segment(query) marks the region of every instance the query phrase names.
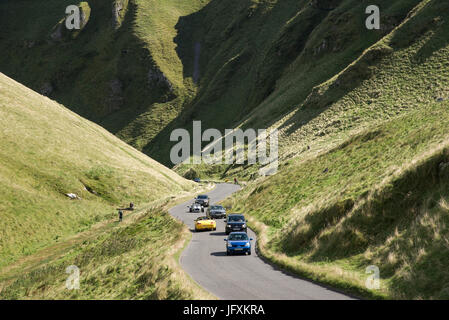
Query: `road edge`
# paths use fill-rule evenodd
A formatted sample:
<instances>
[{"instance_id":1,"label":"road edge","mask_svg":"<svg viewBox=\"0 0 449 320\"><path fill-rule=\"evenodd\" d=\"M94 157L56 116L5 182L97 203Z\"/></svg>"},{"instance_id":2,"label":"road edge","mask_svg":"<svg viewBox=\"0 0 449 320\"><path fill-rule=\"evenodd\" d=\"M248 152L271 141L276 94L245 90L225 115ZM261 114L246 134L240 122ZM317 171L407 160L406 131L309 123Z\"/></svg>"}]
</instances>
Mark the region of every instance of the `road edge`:
<instances>
[{"instance_id":1,"label":"road edge","mask_svg":"<svg viewBox=\"0 0 449 320\"><path fill-rule=\"evenodd\" d=\"M174 220L182 223L183 227L182 226L181 237L179 241L180 246L171 256L176 266L177 271L181 273L184 278L189 282L192 289L193 298L196 300L219 300L219 298L214 295L199 284L182 268L180 261L181 256L184 251L188 246L192 238L192 234L185 223L177 219L169 213L169 210L178 204L182 203L192 198L192 194L200 192L211 192L218 186L214 183L207 182L209 183L199 190L194 190L190 193L182 197L178 198L167 204L167 211L170 217ZM197 289L202 293L198 294L197 293L193 288Z\"/></svg>"},{"instance_id":2,"label":"road edge","mask_svg":"<svg viewBox=\"0 0 449 320\"><path fill-rule=\"evenodd\" d=\"M264 240L260 240L266 238L265 231L261 229L267 228L267 226L250 215L247 215L248 219L249 227L257 236L257 242L255 248L258 255L263 262L268 264L275 269L298 279L310 282L323 288L343 294L351 298L359 300L385 300L389 298L382 295L377 295L372 292L360 287L352 285L348 285L348 283L342 282L338 286L338 282L327 280L316 273L299 268L295 268L295 266L283 263L272 254L269 249L264 248ZM259 245L262 241L262 247Z\"/></svg>"}]
</instances>

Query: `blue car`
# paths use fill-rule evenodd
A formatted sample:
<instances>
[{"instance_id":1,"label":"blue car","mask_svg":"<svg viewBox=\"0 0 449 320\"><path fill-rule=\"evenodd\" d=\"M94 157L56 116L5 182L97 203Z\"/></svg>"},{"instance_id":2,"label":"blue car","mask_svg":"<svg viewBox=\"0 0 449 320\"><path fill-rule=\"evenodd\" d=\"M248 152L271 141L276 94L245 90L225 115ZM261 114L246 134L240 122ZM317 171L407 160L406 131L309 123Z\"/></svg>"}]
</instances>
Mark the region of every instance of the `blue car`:
<instances>
[{"instance_id":1,"label":"blue car","mask_svg":"<svg viewBox=\"0 0 449 320\"><path fill-rule=\"evenodd\" d=\"M228 237L228 238L223 240L226 242L226 254L229 255L236 253L242 253L246 254L251 255L251 242L253 239L248 237L247 233L245 232L231 232Z\"/></svg>"}]
</instances>

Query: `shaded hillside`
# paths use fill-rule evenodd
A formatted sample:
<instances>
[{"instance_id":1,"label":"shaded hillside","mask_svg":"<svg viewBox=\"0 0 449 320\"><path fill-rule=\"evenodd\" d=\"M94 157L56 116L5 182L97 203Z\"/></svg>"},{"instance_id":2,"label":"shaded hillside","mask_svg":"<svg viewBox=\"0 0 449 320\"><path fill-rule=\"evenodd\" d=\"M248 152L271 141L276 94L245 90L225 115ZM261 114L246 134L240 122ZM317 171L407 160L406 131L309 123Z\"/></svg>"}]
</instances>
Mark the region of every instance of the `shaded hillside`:
<instances>
[{"instance_id":1,"label":"shaded hillside","mask_svg":"<svg viewBox=\"0 0 449 320\"><path fill-rule=\"evenodd\" d=\"M67 6L74 3L68 0L32 1L25 0L13 1L8 0L0 2L0 18L2 25L0 32L0 71L29 87L56 100L82 116L94 121L140 149L144 146L177 115L194 90L190 82L182 78L182 65L176 54L173 39L176 34L175 26L180 15L186 15L198 9L205 1L201 0L172 0L162 1L132 0L82 1L79 5L88 8L89 14L80 31L69 31L64 28L64 13Z\"/></svg>"},{"instance_id":2,"label":"shaded hillside","mask_svg":"<svg viewBox=\"0 0 449 320\"><path fill-rule=\"evenodd\" d=\"M369 31L364 28L359 28L361 41L343 41L348 50L329 47L332 41L326 41L324 46L315 47L312 42L283 72L271 95L241 119L237 126L244 128L269 128L279 130L279 151L281 163L293 158L307 159L332 148L358 133L380 123L419 109L423 106L438 101L443 101L449 97L447 53L449 25L447 21L448 4L437 1L400 1L381 6L385 23L389 21L397 21L389 26L384 26L381 31ZM258 167L238 166L234 165L226 168L197 167L203 174L221 177L224 171L227 176L239 175L244 179L251 179L257 172ZM354 7L355 12L336 9L330 12L325 20L329 23L339 17L351 16L360 18L359 23L364 23L361 5ZM321 33L332 33L335 41L345 36L347 32L338 32L341 21L333 28L315 29L310 40L317 38L326 39ZM358 46L362 43L368 47L354 51L350 46ZM243 90L241 86L231 86L229 90ZM184 172L186 167L178 167L179 172ZM388 12L397 18L388 19ZM255 90L250 90L244 94L253 94ZM237 99L232 105L239 105ZM351 26L358 25L355 21Z\"/></svg>"},{"instance_id":3,"label":"shaded hillside","mask_svg":"<svg viewBox=\"0 0 449 320\"><path fill-rule=\"evenodd\" d=\"M364 78L368 77L365 70L354 70L352 79L348 78L338 93L332 95L331 100L311 99L319 88L359 59L364 52L384 37L393 33L395 28L405 21L419 1L380 1L382 16L381 30L367 30L365 26L367 1L314 1L320 5L311 5L311 1L280 0L276 1L210 1L204 8L186 17L181 17L177 25L178 35L175 40L178 45L177 51L184 65L184 77L197 79L198 90L192 103L186 106L176 121L158 135L155 142L161 155L156 158L165 160L168 156L167 134L175 127L191 127L193 120L203 120L203 128L212 127L222 130L239 126L246 128L289 127L282 134L280 143L298 149L290 137L295 139L299 129L318 116L341 97L355 89ZM376 65L382 54L367 59L365 65ZM297 114L294 120L279 125L278 121L292 114ZM314 128L310 138L321 134L322 128ZM153 142L146 151L152 152Z\"/></svg>"},{"instance_id":4,"label":"shaded hillside","mask_svg":"<svg viewBox=\"0 0 449 320\"><path fill-rule=\"evenodd\" d=\"M420 0L378 1L382 14L382 30L366 30L365 25L367 1L345 0L320 1L266 0L223 1L179 0L157 1L131 0L87 1L90 11L89 19L81 31L56 41L51 32L63 15L67 1L8 1L2 2L2 21L7 22L0 35L0 45L4 53L0 59L0 70L36 90L44 92L80 114L100 124L137 148L168 165L170 148L169 133L180 126L190 128L193 120L203 120L203 128L213 127L221 130L238 126L264 128L272 125L283 116L296 114L293 127L287 122L282 126L289 128L281 138L290 145L300 129L345 94L356 88L361 80L369 76L363 67L355 69L338 92L318 102L311 100L319 88L360 58L364 51L389 34L409 16ZM368 58L364 64L368 65L376 63L388 50ZM15 21L9 21L10 12L18 12ZM414 34L424 34L427 30L409 29ZM321 134L322 128L317 128L311 135ZM428 31L440 26L436 20ZM432 0L432 5L445 5ZM307 110L301 110L304 104L308 105Z\"/></svg>"}]
</instances>

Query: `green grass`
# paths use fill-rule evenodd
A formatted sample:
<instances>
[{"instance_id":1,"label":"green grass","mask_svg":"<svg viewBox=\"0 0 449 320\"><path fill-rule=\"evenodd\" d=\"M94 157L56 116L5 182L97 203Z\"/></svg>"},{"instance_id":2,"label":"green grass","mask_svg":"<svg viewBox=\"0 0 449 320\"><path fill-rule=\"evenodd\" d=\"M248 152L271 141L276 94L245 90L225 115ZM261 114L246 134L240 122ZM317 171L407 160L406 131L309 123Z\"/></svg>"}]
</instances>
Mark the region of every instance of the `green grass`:
<instances>
[{"instance_id":1,"label":"green grass","mask_svg":"<svg viewBox=\"0 0 449 320\"><path fill-rule=\"evenodd\" d=\"M383 25L381 31L368 31L364 25L366 3L353 0L337 1L335 11L323 11L310 6L308 1L281 0L241 1L230 2L197 0L141 1L126 1L120 29L111 28L111 8L114 1L90 3L91 11L89 22L76 38L57 43L48 41L49 30L58 22L67 3L52 1L30 3L23 1L4 1L3 21L9 21L8 9L20 14L1 31L3 54L0 61L2 71L37 91L50 82L55 90L49 95L81 115L97 122L127 142L170 167L169 152L172 144L167 140L172 129L180 127L190 128L193 120L203 120L203 128L213 127L221 130L240 126L257 128L276 127L282 131L280 144L282 157L295 156L315 143L318 149L328 146L330 138L338 141L376 121L394 116L416 106L444 90L444 67L436 65L427 61L434 48L446 44L447 24L439 14L445 10L445 2L412 0L380 1ZM194 46L201 45L199 64L199 81L193 85ZM164 75L170 85L147 82L150 69ZM395 101L397 87L416 93L401 101ZM429 7L411 20L408 16L414 7L420 4ZM121 89L114 93L110 83L119 80ZM228 174L236 174L240 168L224 168ZM403 79L390 76L399 72L405 75ZM389 64L391 54L396 54L394 62ZM433 73L441 75L438 80Z\"/></svg>"},{"instance_id":2,"label":"green grass","mask_svg":"<svg viewBox=\"0 0 449 320\"><path fill-rule=\"evenodd\" d=\"M43 251L33 255L34 261L15 265L9 272L0 276L0 299L149 299L154 300L206 298L212 298L195 285L179 268L174 256L183 246L189 233L186 227L171 217L166 211L167 201L127 215L122 223L113 220L94 230L82 233L76 237L51 248L52 255L50 259ZM66 267L76 265L80 271L80 286L78 290L67 290L66 281L69 276L66 272Z\"/></svg>"},{"instance_id":3,"label":"green grass","mask_svg":"<svg viewBox=\"0 0 449 320\"><path fill-rule=\"evenodd\" d=\"M80 31L68 31L64 29L62 41L51 41L50 34L57 24L63 23L65 8L73 2L55 0L30 2L25 0L13 1L6 0L0 4L0 19L6 23L0 32L1 45L0 70L10 77L39 92L50 84L53 89L49 96L86 118L93 120L140 150L144 149L150 141L180 113L184 104L192 99L194 89L191 81L183 78L183 65L175 50L176 45L173 40L177 33L175 26L180 16L190 14L201 8L207 2L203 0L131 1L120 0L124 9L120 12L118 28L113 27L112 7L119 0L112 0L97 2L89 1L80 3L82 7L90 7L88 24ZM171 90L166 84L148 81L149 71L162 73L170 84ZM15 19L10 19L14 11Z\"/></svg>"},{"instance_id":4,"label":"green grass","mask_svg":"<svg viewBox=\"0 0 449 320\"><path fill-rule=\"evenodd\" d=\"M448 187L445 169L440 169L440 164L448 162L448 120L447 113L449 56L448 27L447 4L436 1L422 1L398 27L368 49L356 60L333 77L317 86L286 116L282 116L271 126L280 130L281 169L274 177L256 179L225 204L238 211L247 213L262 239L259 243L262 254L282 266L302 275L368 298L430 299L447 299L447 279L443 262L447 259L447 244L449 237L447 218ZM249 121L255 123L264 117L272 122L273 111L301 91L280 83L279 87L284 93L267 101ZM380 268L382 283L381 290L368 290L365 286L365 268L373 264ZM256 168L244 171L239 166L227 173L249 178ZM295 76L292 69L285 76Z\"/></svg>"},{"instance_id":5,"label":"green grass","mask_svg":"<svg viewBox=\"0 0 449 320\"><path fill-rule=\"evenodd\" d=\"M97 222L116 214L116 208L126 206L133 201L137 207L168 195L174 195L188 190L194 185L123 142L102 128L84 119L51 100L36 93L0 73L0 124L2 128L0 138L2 147L0 151L0 207L3 222L0 228L0 266L3 266L22 256L30 254L41 248L87 228ZM83 200L69 200L65 193L75 193Z\"/></svg>"},{"instance_id":6,"label":"green grass","mask_svg":"<svg viewBox=\"0 0 449 320\"><path fill-rule=\"evenodd\" d=\"M0 32L2 53L0 67L4 73L38 91L49 82L54 89L50 96L85 117L97 122L130 144L170 167L169 152L172 145L167 139L172 129L179 127L191 127L192 120L202 120L204 128L211 127L222 129L240 126L262 128L273 125L290 113L294 114L315 87L320 85L339 73L355 60L368 48L388 33L403 20L419 0L379 1L386 27L380 32L364 29L365 4L355 0L337 1L337 8L331 12L315 9L305 0L252 0L224 2L216 0L125 1L120 28L112 28L111 7L117 1L88 2L91 9L89 22L76 38L55 43L47 40L50 30L62 17L67 1L36 1L31 4L24 0L8 1L2 2L1 19L8 22ZM201 46L199 61L199 78L197 84L193 83L195 48L197 44ZM148 82L149 70L163 75L170 84ZM306 121L317 113L308 111L300 112L294 117ZM121 90L114 91L111 87L115 80L120 80ZM291 146L291 139L297 140L297 133L285 140L285 144ZM17 12L14 21L10 21L10 12ZM318 53L324 39L328 45ZM291 129L288 121L282 125Z\"/></svg>"},{"instance_id":7,"label":"green grass","mask_svg":"<svg viewBox=\"0 0 449 320\"><path fill-rule=\"evenodd\" d=\"M253 182L225 205L232 206L233 211L246 213L254 219L253 224L262 223L269 229L264 230L267 239L262 249L268 257L296 271L340 287L353 286L356 293L369 296L380 292L365 292L363 283L365 268L372 264L379 266L384 287L380 293L390 298L447 298L444 261L448 251L444 247L449 238L446 203L449 199L446 172L439 169L439 164L447 162L449 136L446 127L449 123L447 112L449 103L431 104L418 110L375 127L349 139L333 149L306 160L292 159L282 165L278 174L270 178ZM343 271L357 274L354 278L341 278L338 273Z\"/></svg>"},{"instance_id":8,"label":"green grass","mask_svg":"<svg viewBox=\"0 0 449 320\"><path fill-rule=\"evenodd\" d=\"M202 120L203 128L212 127L222 131L226 128L258 128L277 127L283 131L281 137L281 153L286 155L308 145L298 145L300 138L304 142L304 137L299 137L301 124L312 123L330 103L339 100L341 92L332 93L331 99L322 99L319 104L307 99L314 89L340 73L349 65L359 58L361 54L385 36L404 20L410 11L420 1L381 1L383 19L388 22L383 31L369 31L364 26L366 4L356 1L339 1L336 9L330 12L318 10L309 5L309 1L283 1L234 1L230 3L212 1L196 14L180 18L177 41L186 76L192 76L193 54L191 49L198 41L201 45L200 78L195 99L183 111L170 128L179 127L191 128L192 120ZM151 145L157 146L154 155L163 162L167 162L171 144L167 144L166 135L160 135ZM346 82L356 86L364 78L362 74ZM307 139L313 139L320 129L313 125L313 135L308 135ZM318 53L317 48L321 47L324 39L328 45ZM331 118L324 114L326 122L341 116L336 115ZM254 172L239 170L248 177ZM343 93L350 92L352 88L346 87ZM232 169L229 174L237 173Z\"/></svg>"},{"instance_id":9,"label":"green grass","mask_svg":"<svg viewBox=\"0 0 449 320\"><path fill-rule=\"evenodd\" d=\"M8 10L0 10L0 19L9 22L10 9L19 14L0 31L1 70L35 89L50 81L55 89L51 96L77 112L99 123L140 150L169 166L170 132L182 126L190 130L193 120L202 120L202 128L267 128L279 130L280 170L274 177L257 177L258 166L176 166L176 170L182 175L192 168L201 178L250 180L249 186L229 201L233 209L248 213L252 223L259 231L261 254L290 270L364 296L373 298L448 298L444 264L447 254L447 184L438 172L439 163L448 161L446 154L449 69L449 3L436 0L380 0L382 28L379 32L365 29L365 8L372 2L355 0L334 1L335 10L323 11L310 6L307 0L157 1L130 0L121 25L117 31L110 27L112 1L88 3L91 8L89 22L76 38L57 43L48 42L48 32L60 19L65 3L53 1L5 1ZM132 173L122 173L119 166L109 165L80 162L83 166L75 181L65 180L67 167L32 173L39 195L66 190L68 185L82 194L87 202L94 196L83 192L83 185L96 189L105 203L123 203L132 197L109 187L120 182L132 190ZM12 164L14 156L1 154L8 185L13 185L12 177L29 180L29 165ZM365 266L377 264L381 269L382 288L379 292L364 288ZM46 158L30 146L30 158L46 159L48 167L64 153L65 146ZM10 194L14 206L24 205L40 213L43 207ZM194 48L200 44L199 80L194 84ZM148 83L149 70L167 79L158 83ZM113 94L110 82L119 79L122 90ZM71 202L73 212L78 212L79 202ZM13 243L9 255L20 253ZM89 223L77 218L81 229ZM9 143L7 150L15 150L17 144ZM11 230L6 239L14 238Z\"/></svg>"}]
</instances>

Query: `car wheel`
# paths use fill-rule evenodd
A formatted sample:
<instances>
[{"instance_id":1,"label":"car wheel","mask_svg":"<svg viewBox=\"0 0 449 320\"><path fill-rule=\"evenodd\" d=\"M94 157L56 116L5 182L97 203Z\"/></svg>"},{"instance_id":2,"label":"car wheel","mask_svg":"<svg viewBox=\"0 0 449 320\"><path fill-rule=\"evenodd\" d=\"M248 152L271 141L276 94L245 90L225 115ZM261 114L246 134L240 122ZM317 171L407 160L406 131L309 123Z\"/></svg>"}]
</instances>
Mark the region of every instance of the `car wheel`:
<instances>
[{"instance_id":1,"label":"car wheel","mask_svg":"<svg viewBox=\"0 0 449 320\"><path fill-rule=\"evenodd\" d=\"M231 254L230 250L229 252L228 250L226 253L227 256L230 256Z\"/></svg>"},{"instance_id":2,"label":"car wheel","mask_svg":"<svg viewBox=\"0 0 449 320\"><path fill-rule=\"evenodd\" d=\"M248 255L251 255L251 250L249 250L248 253Z\"/></svg>"},{"instance_id":3,"label":"car wheel","mask_svg":"<svg viewBox=\"0 0 449 320\"><path fill-rule=\"evenodd\" d=\"M213 228L213 231L216 231L216 228Z\"/></svg>"}]
</instances>

